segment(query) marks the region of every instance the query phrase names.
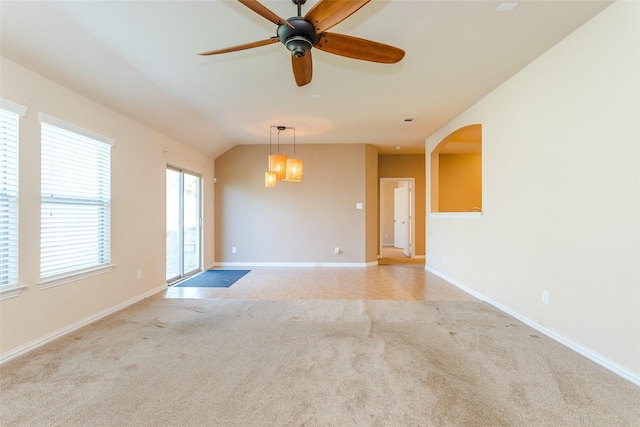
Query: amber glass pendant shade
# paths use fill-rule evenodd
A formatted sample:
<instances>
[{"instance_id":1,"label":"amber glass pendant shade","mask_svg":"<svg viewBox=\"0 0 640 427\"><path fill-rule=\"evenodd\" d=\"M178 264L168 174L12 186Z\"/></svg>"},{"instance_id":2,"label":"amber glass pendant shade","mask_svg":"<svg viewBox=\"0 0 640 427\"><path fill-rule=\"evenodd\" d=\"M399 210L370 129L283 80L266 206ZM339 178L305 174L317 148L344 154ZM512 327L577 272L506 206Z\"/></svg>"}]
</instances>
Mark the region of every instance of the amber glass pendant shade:
<instances>
[{"instance_id":1,"label":"amber glass pendant shade","mask_svg":"<svg viewBox=\"0 0 640 427\"><path fill-rule=\"evenodd\" d=\"M277 178L276 173L272 171L267 171L269 172L265 172L265 187L275 187L277 182Z\"/></svg>"},{"instance_id":2,"label":"amber glass pendant shade","mask_svg":"<svg viewBox=\"0 0 640 427\"><path fill-rule=\"evenodd\" d=\"M286 168L287 156L285 155L275 154L277 155L269 155L269 171L276 172L276 180L284 180L286 176Z\"/></svg>"},{"instance_id":3,"label":"amber glass pendant shade","mask_svg":"<svg viewBox=\"0 0 640 427\"><path fill-rule=\"evenodd\" d=\"M287 159L286 164L286 176L284 180L294 182L302 182L302 175L303 165L302 160L298 159Z\"/></svg>"}]
</instances>

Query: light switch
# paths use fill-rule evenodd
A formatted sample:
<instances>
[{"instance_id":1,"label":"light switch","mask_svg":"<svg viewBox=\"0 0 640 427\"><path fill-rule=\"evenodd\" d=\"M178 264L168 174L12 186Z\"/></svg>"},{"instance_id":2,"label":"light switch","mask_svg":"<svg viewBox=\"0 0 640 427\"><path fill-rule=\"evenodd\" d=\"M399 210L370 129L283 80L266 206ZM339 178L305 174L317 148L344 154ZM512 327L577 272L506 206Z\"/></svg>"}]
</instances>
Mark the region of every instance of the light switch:
<instances>
[{"instance_id":1,"label":"light switch","mask_svg":"<svg viewBox=\"0 0 640 427\"><path fill-rule=\"evenodd\" d=\"M363 208L363 204L361 203L356 203L356 209L361 209Z\"/></svg>"}]
</instances>

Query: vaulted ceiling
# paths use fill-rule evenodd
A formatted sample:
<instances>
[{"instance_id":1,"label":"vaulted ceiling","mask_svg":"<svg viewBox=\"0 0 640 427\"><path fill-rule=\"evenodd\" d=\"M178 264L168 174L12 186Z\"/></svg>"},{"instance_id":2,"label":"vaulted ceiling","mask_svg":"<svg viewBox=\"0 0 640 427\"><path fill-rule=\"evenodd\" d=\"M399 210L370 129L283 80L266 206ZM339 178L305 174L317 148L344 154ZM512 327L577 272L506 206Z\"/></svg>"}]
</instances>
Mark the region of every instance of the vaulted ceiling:
<instances>
[{"instance_id":1,"label":"vaulted ceiling","mask_svg":"<svg viewBox=\"0 0 640 427\"><path fill-rule=\"evenodd\" d=\"M500 1L424 1L374 0L329 31L385 43L403 49L407 55L397 64L382 64L356 60L313 49L313 78L310 84L298 88L294 81L289 50L279 43L216 56L200 56L196 53L267 39L276 35L276 26L237 1L0 1L1 55L144 124L215 157L237 144L268 144L270 125L296 127L297 143L367 143L379 146L382 153L423 153L426 138L538 57L611 3L607 1L521 1L512 12L497 11ZM297 15L297 8L290 0L262 1L267 8L285 19ZM317 1L309 0L301 7L303 16Z\"/></svg>"}]
</instances>

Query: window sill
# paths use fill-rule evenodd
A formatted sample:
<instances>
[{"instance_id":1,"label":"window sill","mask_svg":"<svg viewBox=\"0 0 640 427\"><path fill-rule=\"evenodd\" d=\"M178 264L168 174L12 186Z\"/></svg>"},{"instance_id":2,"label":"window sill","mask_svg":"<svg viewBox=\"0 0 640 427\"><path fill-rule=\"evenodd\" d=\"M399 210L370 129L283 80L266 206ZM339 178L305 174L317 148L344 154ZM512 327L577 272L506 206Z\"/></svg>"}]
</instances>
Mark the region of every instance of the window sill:
<instances>
[{"instance_id":1,"label":"window sill","mask_svg":"<svg viewBox=\"0 0 640 427\"><path fill-rule=\"evenodd\" d=\"M3 300L11 298L16 297L21 293L22 289L27 287L29 285L10 285L12 286L0 287L0 300Z\"/></svg>"},{"instance_id":2,"label":"window sill","mask_svg":"<svg viewBox=\"0 0 640 427\"><path fill-rule=\"evenodd\" d=\"M109 273L115 265L110 264L67 273L48 277L42 280L38 285L41 289L46 289L64 284L99 275Z\"/></svg>"},{"instance_id":3,"label":"window sill","mask_svg":"<svg viewBox=\"0 0 640 427\"><path fill-rule=\"evenodd\" d=\"M434 213L429 213L428 217L435 218L442 218L463 219L482 219L483 215L483 212L432 212Z\"/></svg>"}]
</instances>

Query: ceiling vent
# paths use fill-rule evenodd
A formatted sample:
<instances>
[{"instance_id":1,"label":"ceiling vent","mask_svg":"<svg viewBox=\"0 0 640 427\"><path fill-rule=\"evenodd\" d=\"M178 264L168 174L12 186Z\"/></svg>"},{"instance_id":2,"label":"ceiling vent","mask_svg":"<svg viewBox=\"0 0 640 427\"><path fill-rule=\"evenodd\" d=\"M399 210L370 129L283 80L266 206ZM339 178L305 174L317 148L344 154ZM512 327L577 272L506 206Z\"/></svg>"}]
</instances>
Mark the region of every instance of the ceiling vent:
<instances>
[{"instance_id":1,"label":"ceiling vent","mask_svg":"<svg viewBox=\"0 0 640 427\"><path fill-rule=\"evenodd\" d=\"M518 7L519 3L515 2L504 2L506 3L502 3L497 7L496 11L501 12L503 12L512 11Z\"/></svg>"}]
</instances>

